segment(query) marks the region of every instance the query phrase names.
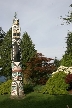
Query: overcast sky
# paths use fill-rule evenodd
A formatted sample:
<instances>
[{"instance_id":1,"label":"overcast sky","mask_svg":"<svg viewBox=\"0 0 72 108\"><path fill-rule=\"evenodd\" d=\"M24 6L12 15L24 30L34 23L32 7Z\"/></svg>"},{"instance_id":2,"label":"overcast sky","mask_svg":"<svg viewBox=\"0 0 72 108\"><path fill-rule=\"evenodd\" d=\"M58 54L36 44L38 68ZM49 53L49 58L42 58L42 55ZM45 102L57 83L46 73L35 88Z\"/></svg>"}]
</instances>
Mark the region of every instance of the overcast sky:
<instances>
[{"instance_id":1,"label":"overcast sky","mask_svg":"<svg viewBox=\"0 0 72 108\"><path fill-rule=\"evenodd\" d=\"M66 46L65 41L66 43L65 37L67 36L68 30L72 31L72 25L66 25L66 24L62 26L63 20L60 19L60 15L61 16L65 17L65 13L66 15L70 9L71 11L70 4L72 4L72 0L0 0L0 25L5 32L7 32L12 25L12 21L14 16L14 13L17 12L17 16L20 20L21 32L21 36L26 30L30 36L32 40L35 45L35 49L39 52L46 56L47 57L55 58L56 56L59 59L61 59L63 54L66 49Z\"/></svg>"}]
</instances>

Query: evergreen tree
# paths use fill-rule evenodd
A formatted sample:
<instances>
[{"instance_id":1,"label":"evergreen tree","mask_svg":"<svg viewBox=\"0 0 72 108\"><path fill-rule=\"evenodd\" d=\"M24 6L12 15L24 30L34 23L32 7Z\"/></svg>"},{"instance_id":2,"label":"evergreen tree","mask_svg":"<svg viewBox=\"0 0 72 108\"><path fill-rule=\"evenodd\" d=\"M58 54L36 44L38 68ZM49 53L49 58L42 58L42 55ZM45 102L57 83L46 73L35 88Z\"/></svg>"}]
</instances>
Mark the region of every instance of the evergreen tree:
<instances>
[{"instance_id":1,"label":"evergreen tree","mask_svg":"<svg viewBox=\"0 0 72 108\"><path fill-rule=\"evenodd\" d=\"M66 22L68 24L72 23L72 11L69 11L67 17L68 18L63 18ZM70 6L72 9L72 4Z\"/></svg>"},{"instance_id":2,"label":"evergreen tree","mask_svg":"<svg viewBox=\"0 0 72 108\"><path fill-rule=\"evenodd\" d=\"M2 68L0 71L1 71L0 74L5 76L8 77L10 76L11 78L11 42L12 30L11 29L7 32L6 36L5 36L0 49L0 56L1 54L0 64Z\"/></svg>"},{"instance_id":3,"label":"evergreen tree","mask_svg":"<svg viewBox=\"0 0 72 108\"><path fill-rule=\"evenodd\" d=\"M61 65L66 66L67 67L72 66L72 57L69 53L69 56L68 54L64 54L61 60Z\"/></svg>"},{"instance_id":4,"label":"evergreen tree","mask_svg":"<svg viewBox=\"0 0 72 108\"><path fill-rule=\"evenodd\" d=\"M3 31L1 27L0 28L0 47L2 43L6 33Z\"/></svg>"},{"instance_id":5,"label":"evergreen tree","mask_svg":"<svg viewBox=\"0 0 72 108\"><path fill-rule=\"evenodd\" d=\"M11 65L11 47L12 41L11 43L12 39L12 29L10 29L7 33L5 37L4 38L4 39L0 48L0 53L1 57L0 62L0 67L2 67L1 71L0 69L0 74L6 76L7 77L11 77L12 72ZM35 46L32 42L31 38L30 38L27 33L26 31L23 35L21 42L22 57L21 63L23 68L24 69L26 65L25 66L26 62L28 62L29 61L32 56L33 58L36 53L35 47L33 46Z\"/></svg>"},{"instance_id":6,"label":"evergreen tree","mask_svg":"<svg viewBox=\"0 0 72 108\"><path fill-rule=\"evenodd\" d=\"M65 53L63 56L63 58L61 60L61 65L68 66L72 66L72 32L70 32L68 33L66 39L67 37L66 43L67 45ZM63 18L63 20L65 20L67 24L71 24L72 22L72 12L70 12L72 11L68 12L68 14L66 18ZM72 7L72 4L69 6Z\"/></svg>"},{"instance_id":7,"label":"evergreen tree","mask_svg":"<svg viewBox=\"0 0 72 108\"><path fill-rule=\"evenodd\" d=\"M1 52L1 48L3 40L6 34L2 29L0 26L0 54ZM1 53L0 55L0 70L1 68Z\"/></svg>"},{"instance_id":8,"label":"evergreen tree","mask_svg":"<svg viewBox=\"0 0 72 108\"><path fill-rule=\"evenodd\" d=\"M22 68L25 69L26 65L27 61L28 63L32 57L34 57L36 53L35 46L32 41L30 37L26 31L23 35L21 42L21 46L22 56L21 64L22 62Z\"/></svg>"},{"instance_id":9,"label":"evergreen tree","mask_svg":"<svg viewBox=\"0 0 72 108\"><path fill-rule=\"evenodd\" d=\"M72 32L69 32L66 38L67 38L66 45L67 43L67 47L65 48L67 48L65 52L65 53L69 55L70 53L72 56Z\"/></svg>"},{"instance_id":10,"label":"evergreen tree","mask_svg":"<svg viewBox=\"0 0 72 108\"><path fill-rule=\"evenodd\" d=\"M69 10L68 15L67 14L65 18L64 19L61 15L61 19L62 19L67 22L65 23L67 24L71 24L72 22L72 11L70 11ZM70 6L72 9L72 4Z\"/></svg>"},{"instance_id":11,"label":"evergreen tree","mask_svg":"<svg viewBox=\"0 0 72 108\"><path fill-rule=\"evenodd\" d=\"M56 59L58 58L56 56L54 60L54 64L56 68L56 71L57 69L60 65L60 60Z\"/></svg>"}]
</instances>

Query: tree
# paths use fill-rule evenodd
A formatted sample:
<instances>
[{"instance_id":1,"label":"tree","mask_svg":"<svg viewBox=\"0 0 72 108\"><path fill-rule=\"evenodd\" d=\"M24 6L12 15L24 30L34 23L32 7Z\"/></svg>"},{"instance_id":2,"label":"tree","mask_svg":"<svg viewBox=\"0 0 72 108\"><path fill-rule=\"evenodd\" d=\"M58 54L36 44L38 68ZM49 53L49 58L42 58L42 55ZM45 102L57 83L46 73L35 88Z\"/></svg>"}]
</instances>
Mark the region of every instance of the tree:
<instances>
[{"instance_id":1,"label":"tree","mask_svg":"<svg viewBox=\"0 0 72 108\"><path fill-rule=\"evenodd\" d=\"M67 45L65 53L63 56L62 61L61 59L61 64L65 66L69 66L67 67L72 66L72 32L69 32L66 38L67 38L66 43Z\"/></svg>"},{"instance_id":2,"label":"tree","mask_svg":"<svg viewBox=\"0 0 72 108\"><path fill-rule=\"evenodd\" d=\"M2 29L0 26L0 47L6 34Z\"/></svg>"},{"instance_id":3,"label":"tree","mask_svg":"<svg viewBox=\"0 0 72 108\"><path fill-rule=\"evenodd\" d=\"M64 54L61 60L61 65L68 67L72 66L72 56L69 54L70 55Z\"/></svg>"},{"instance_id":4,"label":"tree","mask_svg":"<svg viewBox=\"0 0 72 108\"><path fill-rule=\"evenodd\" d=\"M57 69L60 65L60 60L56 59L58 58L56 56L54 60L54 64L56 68L56 71Z\"/></svg>"},{"instance_id":5,"label":"tree","mask_svg":"<svg viewBox=\"0 0 72 108\"><path fill-rule=\"evenodd\" d=\"M23 35L21 42L21 46L22 56L21 64L22 62L22 68L25 69L26 65L27 61L28 63L32 57L34 57L36 53L35 46L32 41L30 37L26 31Z\"/></svg>"},{"instance_id":6,"label":"tree","mask_svg":"<svg viewBox=\"0 0 72 108\"><path fill-rule=\"evenodd\" d=\"M69 32L66 38L67 38L66 45L67 43L67 47L65 48L67 48L65 52L65 53L69 55L70 53L72 56L72 32Z\"/></svg>"},{"instance_id":7,"label":"tree","mask_svg":"<svg viewBox=\"0 0 72 108\"><path fill-rule=\"evenodd\" d=\"M68 66L72 66L72 32L68 32L66 39L66 43L67 45L65 53L63 56L63 58L61 60L61 65ZM63 18L63 20L65 20L67 24L71 24L72 22L72 12L70 12L72 11L68 12L68 14L66 18ZM72 4L69 6L72 7Z\"/></svg>"},{"instance_id":8,"label":"tree","mask_svg":"<svg viewBox=\"0 0 72 108\"><path fill-rule=\"evenodd\" d=\"M64 19L61 15L61 19L62 19L67 22L65 23L67 24L71 24L72 22L72 11L70 11L69 10L68 15L67 14L65 18ZM72 4L70 6L72 9Z\"/></svg>"},{"instance_id":9,"label":"tree","mask_svg":"<svg viewBox=\"0 0 72 108\"><path fill-rule=\"evenodd\" d=\"M31 79L33 83L38 84L43 84L41 85L45 84L49 77L49 76L55 69L54 63L51 63L51 60L54 60L52 58L48 58L43 56L42 53L37 53L36 56L30 59L30 62L27 63L27 67L24 71L24 74L27 76L25 77L29 79L30 78Z\"/></svg>"},{"instance_id":10,"label":"tree","mask_svg":"<svg viewBox=\"0 0 72 108\"><path fill-rule=\"evenodd\" d=\"M6 34L5 33L0 26L0 48L1 50L1 46L4 38ZM0 55L0 70L1 68L1 53Z\"/></svg>"},{"instance_id":11,"label":"tree","mask_svg":"<svg viewBox=\"0 0 72 108\"><path fill-rule=\"evenodd\" d=\"M10 30L6 33L6 36L5 36L1 46L0 49L0 53L1 57L0 62L0 67L2 67L2 69L0 71L1 71L0 74L3 75L7 77L11 77L12 76L11 73L12 75L11 62L11 50L12 46L11 48L12 44L12 29L8 29ZM25 63L29 61L31 57L33 57L36 52L36 50L34 48L34 44L32 44L31 38L28 36L27 31L26 34L25 32L21 41L22 56L22 60L21 63L23 67L24 70L25 67Z\"/></svg>"},{"instance_id":12,"label":"tree","mask_svg":"<svg viewBox=\"0 0 72 108\"><path fill-rule=\"evenodd\" d=\"M5 76L8 77L10 76L11 78L11 72L12 74L11 69L11 44L12 30L10 28L9 30L4 38L4 39L1 46L0 53L1 57L0 62L2 68L0 74Z\"/></svg>"}]
</instances>

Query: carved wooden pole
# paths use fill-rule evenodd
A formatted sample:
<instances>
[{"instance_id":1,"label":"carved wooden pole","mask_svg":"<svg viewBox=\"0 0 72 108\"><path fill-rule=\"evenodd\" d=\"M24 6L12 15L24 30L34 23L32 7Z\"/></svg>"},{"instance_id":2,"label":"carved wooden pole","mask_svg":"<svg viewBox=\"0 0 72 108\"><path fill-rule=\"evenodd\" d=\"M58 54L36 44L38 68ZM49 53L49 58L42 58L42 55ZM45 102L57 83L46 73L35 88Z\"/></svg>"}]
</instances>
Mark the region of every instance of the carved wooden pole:
<instances>
[{"instance_id":1,"label":"carved wooden pole","mask_svg":"<svg viewBox=\"0 0 72 108\"><path fill-rule=\"evenodd\" d=\"M23 78L22 69L20 64L21 56L21 55L20 40L21 42L20 37L21 32L20 34L21 30L19 24L19 19L17 19L16 14L15 12L15 16L13 17L15 17L13 21L12 30L12 49L11 53L12 67L12 79L11 92L11 96L23 96L24 93L23 88Z\"/></svg>"}]
</instances>

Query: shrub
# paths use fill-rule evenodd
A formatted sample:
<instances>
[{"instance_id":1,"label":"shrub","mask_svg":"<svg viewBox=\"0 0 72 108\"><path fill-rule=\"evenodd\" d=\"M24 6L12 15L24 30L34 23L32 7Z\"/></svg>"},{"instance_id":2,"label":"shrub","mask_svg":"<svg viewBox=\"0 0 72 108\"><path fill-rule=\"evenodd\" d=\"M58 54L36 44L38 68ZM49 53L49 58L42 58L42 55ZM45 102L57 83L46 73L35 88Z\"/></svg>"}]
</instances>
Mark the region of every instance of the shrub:
<instances>
[{"instance_id":1,"label":"shrub","mask_svg":"<svg viewBox=\"0 0 72 108\"><path fill-rule=\"evenodd\" d=\"M2 83L3 82L0 82L0 86Z\"/></svg>"},{"instance_id":2,"label":"shrub","mask_svg":"<svg viewBox=\"0 0 72 108\"><path fill-rule=\"evenodd\" d=\"M6 94L10 94L11 90L11 84L12 80L9 80L5 82L0 85L0 95Z\"/></svg>"},{"instance_id":3,"label":"shrub","mask_svg":"<svg viewBox=\"0 0 72 108\"><path fill-rule=\"evenodd\" d=\"M33 85L29 84L25 84L24 87L24 93L29 93L35 91L33 89Z\"/></svg>"},{"instance_id":4,"label":"shrub","mask_svg":"<svg viewBox=\"0 0 72 108\"><path fill-rule=\"evenodd\" d=\"M70 85L69 86L68 90L71 90L72 88L72 74L68 74L65 79L66 83Z\"/></svg>"},{"instance_id":5,"label":"shrub","mask_svg":"<svg viewBox=\"0 0 72 108\"><path fill-rule=\"evenodd\" d=\"M68 93L67 89L69 85L68 84L67 85L65 81L66 73L62 72L58 72L56 73L50 78L49 79L46 84L45 89L44 87L43 93L56 94L67 94Z\"/></svg>"},{"instance_id":6,"label":"shrub","mask_svg":"<svg viewBox=\"0 0 72 108\"><path fill-rule=\"evenodd\" d=\"M33 88L34 92L40 92L38 93L42 92L42 89L46 86L44 85L37 85Z\"/></svg>"}]
</instances>

